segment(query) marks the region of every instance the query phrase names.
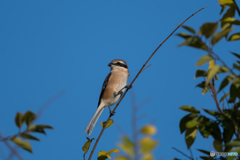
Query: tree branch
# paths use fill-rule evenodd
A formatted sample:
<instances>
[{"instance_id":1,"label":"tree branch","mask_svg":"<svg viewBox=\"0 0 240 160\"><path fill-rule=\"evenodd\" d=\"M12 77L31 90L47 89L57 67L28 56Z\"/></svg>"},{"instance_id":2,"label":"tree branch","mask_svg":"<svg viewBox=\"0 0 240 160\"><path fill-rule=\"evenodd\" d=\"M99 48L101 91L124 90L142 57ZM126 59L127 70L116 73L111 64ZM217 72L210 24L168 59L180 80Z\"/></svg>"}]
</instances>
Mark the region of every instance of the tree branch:
<instances>
[{"instance_id":1,"label":"tree branch","mask_svg":"<svg viewBox=\"0 0 240 160\"><path fill-rule=\"evenodd\" d=\"M185 22L197 13L206 8L207 8L209 7L204 7L200 9L194 13L182 22L168 37L158 46L147 60L139 71L138 73L133 80L130 85L132 85L138 77L147 64L153 56L162 45L174 34L176 30L182 26ZM105 127L104 125L95 143L88 160L91 160L93 154L100 139L105 129ZM120 99L119 101L113 110L114 113L115 111L120 103L121 103L122 100L125 96L129 89L127 88L123 95ZM109 119L110 121L110 115L109 118L107 120L106 124L108 124Z\"/></svg>"}]
</instances>

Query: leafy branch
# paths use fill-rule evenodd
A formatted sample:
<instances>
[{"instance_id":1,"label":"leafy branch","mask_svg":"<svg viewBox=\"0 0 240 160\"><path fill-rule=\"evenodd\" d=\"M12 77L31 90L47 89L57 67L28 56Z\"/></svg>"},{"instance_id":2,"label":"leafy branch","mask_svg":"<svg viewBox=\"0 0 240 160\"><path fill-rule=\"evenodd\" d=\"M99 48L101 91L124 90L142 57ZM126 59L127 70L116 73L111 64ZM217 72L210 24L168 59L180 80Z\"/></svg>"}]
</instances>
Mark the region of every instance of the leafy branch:
<instances>
[{"instance_id":1,"label":"leafy branch","mask_svg":"<svg viewBox=\"0 0 240 160\"><path fill-rule=\"evenodd\" d=\"M130 84L131 87L135 81L145 68L145 67L150 60L160 47L174 34L176 30L180 27L189 19L197 13L206 8L208 7L205 7L198 10L198 11L194 13L181 23L167 38L159 45L147 60L141 68L138 73ZM105 129L105 125L102 129L95 143L88 160L91 160L92 156L99 141ZM113 110L114 113L121 102L122 100L125 96L129 89L127 87L127 89L124 93L122 97L121 97L119 101ZM109 121L111 117L109 116L105 124L107 124L108 124Z\"/></svg>"}]
</instances>

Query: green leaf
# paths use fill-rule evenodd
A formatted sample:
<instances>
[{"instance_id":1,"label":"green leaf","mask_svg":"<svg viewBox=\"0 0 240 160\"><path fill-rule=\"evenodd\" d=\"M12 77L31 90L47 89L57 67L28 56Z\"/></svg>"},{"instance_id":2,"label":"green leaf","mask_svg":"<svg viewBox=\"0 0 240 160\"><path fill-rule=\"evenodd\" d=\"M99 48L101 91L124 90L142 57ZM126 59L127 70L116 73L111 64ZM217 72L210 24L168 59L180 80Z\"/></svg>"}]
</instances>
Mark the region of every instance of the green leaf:
<instances>
[{"instance_id":1,"label":"green leaf","mask_svg":"<svg viewBox=\"0 0 240 160\"><path fill-rule=\"evenodd\" d=\"M105 155L101 155L96 159L99 160L106 160L108 157Z\"/></svg>"},{"instance_id":2,"label":"green leaf","mask_svg":"<svg viewBox=\"0 0 240 160\"><path fill-rule=\"evenodd\" d=\"M180 26L182 27L190 32L194 34L196 33L194 29L188 26L182 25Z\"/></svg>"},{"instance_id":3,"label":"green leaf","mask_svg":"<svg viewBox=\"0 0 240 160\"><path fill-rule=\"evenodd\" d=\"M205 112L213 116L215 116L215 113L217 112L212 111L202 108Z\"/></svg>"},{"instance_id":4,"label":"green leaf","mask_svg":"<svg viewBox=\"0 0 240 160\"><path fill-rule=\"evenodd\" d=\"M232 34L228 39L228 41L233 41L240 40L240 33L234 33L236 34Z\"/></svg>"},{"instance_id":5,"label":"green leaf","mask_svg":"<svg viewBox=\"0 0 240 160\"><path fill-rule=\"evenodd\" d=\"M18 112L15 117L15 124L19 127L17 128L21 128L24 120L23 117L24 119L24 114L23 114L19 112Z\"/></svg>"},{"instance_id":6,"label":"green leaf","mask_svg":"<svg viewBox=\"0 0 240 160\"><path fill-rule=\"evenodd\" d=\"M218 27L218 22L214 23L208 22L209 23L204 23L200 28L199 32L198 33L205 36L207 38L208 38L215 32Z\"/></svg>"},{"instance_id":7,"label":"green leaf","mask_svg":"<svg viewBox=\"0 0 240 160\"><path fill-rule=\"evenodd\" d=\"M106 126L105 129L106 128L107 128L111 126L113 124L114 120L112 119L109 120L107 125L106 124L106 122L101 122L101 123L102 128L105 124Z\"/></svg>"},{"instance_id":8,"label":"green leaf","mask_svg":"<svg viewBox=\"0 0 240 160\"><path fill-rule=\"evenodd\" d=\"M200 66L208 62L213 59L213 57L209 55L205 55L203 56L199 59L195 65L196 66Z\"/></svg>"},{"instance_id":9,"label":"green leaf","mask_svg":"<svg viewBox=\"0 0 240 160\"><path fill-rule=\"evenodd\" d=\"M218 90L218 93L230 83L235 77L234 75L227 75L222 82Z\"/></svg>"},{"instance_id":10,"label":"green leaf","mask_svg":"<svg viewBox=\"0 0 240 160\"><path fill-rule=\"evenodd\" d=\"M176 35L185 39L190 37L192 36L186 33L179 33Z\"/></svg>"},{"instance_id":11,"label":"green leaf","mask_svg":"<svg viewBox=\"0 0 240 160\"><path fill-rule=\"evenodd\" d=\"M197 109L193 107L188 105L184 105L184 106L179 107L179 109L193 113L199 113L201 112Z\"/></svg>"},{"instance_id":12,"label":"green leaf","mask_svg":"<svg viewBox=\"0 0 240 160\"><path fill-rule=\"evenodd\" d=\"M133 143L127 136L123 136L122 139L122 143L119 143L117 144L118 146L119 147L127 154L131 156L134 156L134 147Z\"/></svg>"},{"instance_id":13,"label":"green leaf","mask_svg":"<svg viewBox=\"0 0 240 160\"><path fill-rule=\"evenodd\" d=\"M231 5L230 7L223 16L222 19L224 19L228 17L234 17L235 15L235 8L236 10L235 6L233 6Z\"/></svg>"},{"instance_id":14,"label":"green leaf","mask_svg":"<svg viewBox=\"0 0 240 160\"><path fill-rule=\"evenodd\" d=\"M205 88L205 81L203 81L197 85L195 86L201 88L203 88L201 89Z\"/></svg>"},{"instance_id":15,"label":"green leaf","mask_svg":"<svg viewBox=\"0 0 240 160\"><path fill-rule=\"evenodd\" d=\"M232 148L229 152L237 152L239 156L240 152L240 147L234 147L236 148ZM232 160L238 156L236 155L234 156L228 156L228 160Z\"/></svg>"},{"instance_id":16,"label":"green leaf","mask_svg":"<svg viewBox=\"0 0 240 160\"><path fill-rule=\"evenodd\" d=\"M140 148L140 152L143 153L147 153L151 151L157 146L158 142L159 141L154 140L150 137L146 137L142 138L139 142Z\"/></svg>"},{"instance_id":17,"label":"green leaf","mask_svg":"<svg viewBox=\"0 0 240 160\"><path fill-rule=\"evenodd\" d=\"M232 84L230 88L230 96L229 103L234 103L237 97L240 98L240 80L238 77Z\"/></svg>"},{"instance_id":18,"label":"green leaf","mask_svg":"<svg viewBox=\"0 0 240 160\"><path fill-rule=\"evenodd\" d=\"M231 53L235 56L240 59L240 55L236 53L232 52L229 53Z\"/></svg>"},{"instance_id":19,"label":"green leaf","mask_svg":"<svg viewBox=\"0 0 240 160\"><path fill-rule=\"evenodd\" d=\"M87 141L82 148L82 150L83 150L86 155L88 151L91 144L94 139L95 138L89 139L87 136Z\"/></svg>"},{"instance_id":20,"label":"green leaf","mask_svg":"<svg viewBox=\"0 0 240 160\"><path fill-rule=\"evenodd\" d=\"M182 133L187 129L186 124L187 122L192 120L194 118L199 116L195 113L190 113L192 114L189 114L185 116L180 120L180 124L179 125L181 133Z\"/></svg>"},{"instance_id":21,"label":"green leaf","mask_svg":"<svg viewBox=\"0 0 240 160\"><path fill-rule=\"evenodd\" d=\"M140 131L142 134L149 135L155 135L157 131L157 128L154 126L150 124L148 125L146 125L142 127Z\"/></svg>"},{"instance_id":22,"label":"green leaf","mask_svg":"<svg viewBox=\"0 0 240 160\"><path fill-rule=\"evenodd\" d=\"M187 39L176 47L179 47L184 45L196 48L206 50L207 52L208 48L207 46L201 39L201 38L194 36L190 36L192 37L186 38Z\"/></svg>"},{"instance_id":23,"label":"green leaf","mask_svg":"<svg viewBox=\"0 0 240 160\"><path fill-rule=\"evenodd\" d=\"M205 150L197 149L199 151L207 155L210 155L210 152Z\"/></svg>"},{"instance_id":24,"label":"green leaf","mask_svg":"<svg viewBox=\"0 0 240 160\"><path fill-rule=\"evenodd\" d=\"M28 127L31 123L36 117L36 116L33 112L29 111L27 111L24 116L24 120L26 123Z\"/></svg>"},{"instance_id":25,"label":"green leaf","mask_svg":"<svg viewBox=\"0 0 240 160\"><path fill-rule=\"evenodd\" d=\"M233 65L233 69L234 68L240 71L240 66L239 66L234 63Z\"/></svg>"},{"instance_id":26,"label":"green leaf","mask_svg":"<svg viewBox=\"0 0 240 160\"><path fill-rule=\"evenodd\" d=\"M225 142L226 144L226 142L230 142L234 134L235 128L234 130L234 126L229 123L227 124L230 124L226 126L223 131L223 138Z\"/></svg>"},{"instance_id":27,"label":"green leaf","mask_svg":"<svg viewBox=\"0 0 240 160\"><path fill-rule=\"evenodd\" d=\"M217 33L212 37L211 44L214 45L219 41L226 35L231 31L234 29L231 28L227 28L229 29L226 29L222 31Z\"/></svg>"},{"instance_id":28,"label":"green leaf","mask_svg":"<svg viewBox=\"0 0 240 160\"><path fill-rule=\"evenodd\" d=\"M196 137L197 133L197 128L190 128L189 130L188 128L185 134L185 139L188 149L190 148L194 141Z\"/></svg>"},{"instance_id":29,"label":"green leaf","mask_svg":"<svg viewBox=\"0 0 240 160\"><path fill-rule=\"evenodd\" d=\"M203 70L199 69L198 69L195 74L194 79L200 77L206 77L207 76L207 72Z\"/></svg>"},{"instance_id":30,"label":"green leaf","mask_svg":"<svg viewBox=\"0 0 240 160\"><path fill-rule=\"evenodd\" d=\"M205 85L207 86L211 79L216 75L220 68L220 66L219 65L215 65L215 66L211 68L208 72L206 83Z\"/></svg>"},{"instance_id":31,"label":"green leaf","mask_svg":"<svg viewBox=\"0 0 240 160\"><path fill-rule=\"evenodd\" d=\"M230 92L226 93L220 100L220 102L224 100L230 93Z\"/></svg>"},{"instance_id":32,"label":"green leaf","mask_svg":"<svg viewBox=\"0 0 240 160\"><path fill-rule=\"evenodd\" d=\"M221 140L221 132L219 127L217 123L212 123L210 124L211 130L211 135L212 135L214 139Z\"/></svg>"},{"instance_id":33,"label":"green leaf","mask_svg":"<svg viewBox=\"0 0 240 160\"><path fill-rule=\"evenodd\" d=\"M19 135L23 138L32 140L41 141L39 139L27 133L22 133Z\"/></svg>"},{"instance_id":34,"label":"green leaf","mask_svg":"<svg viewBox=\"0 0 240 160\"><path fill-rule=\"evenodd\" d=\"M37 132L45 134L44 128L45 129L53 129L51 126L47 125L31 125L28 127L28 131L31 132Z\"/></svg>"},{"instance_id":35,"label":"green leaf","mask_svg":"<svg viewBox=\"0 0 240 160\"><path fill-rule=\"evenodd\" d=\"M234 147L235 146L240 147L240 141L232 141L234 142L230 142L225 145L228 146Z\"/></svg>"},{"instance_id":36,"label":"green leaf","mask_svg":"<svg viewBox=\"0 0 240 160\"><path fill-rule=\"evenodd\" d=\"M215 139L213 143L213 145L216 151L220 152L224 151L221 149L223 148L222 143L222 141Z\"/></svg>"},{"instance_id":37,"label":"green leaf","mask_svg":"<svg viewBox=\"0 0 240 160\"><path fill-rule=\"evenodd\" d=\"M32 153L32 150L31 145L28 141L24 141L20 138L14 136L12 137L11 138L12 143L13 142L20 147L26 150L27 151Z\"/></svg>"}]
</instances>

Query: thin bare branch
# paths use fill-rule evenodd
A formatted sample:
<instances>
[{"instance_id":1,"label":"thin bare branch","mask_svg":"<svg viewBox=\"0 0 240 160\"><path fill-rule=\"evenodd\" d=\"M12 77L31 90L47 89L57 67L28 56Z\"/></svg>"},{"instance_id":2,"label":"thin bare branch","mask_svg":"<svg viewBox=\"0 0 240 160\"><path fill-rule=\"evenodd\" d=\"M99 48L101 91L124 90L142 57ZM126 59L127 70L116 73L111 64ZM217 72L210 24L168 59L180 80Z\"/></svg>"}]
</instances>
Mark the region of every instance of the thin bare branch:
<instances>
[{"instance_id":1,"label":"thin bare branch","mask_svg":"<svg viewBox=\"0 0 240 160\"><path fill-rule=\"evenodd\" d=\"M171 148L173 149L180 153L186 157L191 160L193 160L193 159L181 151L179 150L174 147Z\"/></svg>"},{"instance_id":2,"label":"thin bare branch","mask_svg":"<svg viewBox=\"0 0 240 160\"><path fill-rule=\"evenodd\" d=\"M158 46L147 60L139 71L138 73L133 80L130 85L132 85L138 77L147 64L153 56L162 45L175 33L178 28L182 26L185 22L197 13L206 8L208 7L204 7L200 9L194 13L185 20L177 27L176 28L162 43ZM104 126L101 131L95 143L88 160L91 160L93 154L100 139L105 129L105 126ZM127 88L123 95L120 99L119 102L118 102L113 110L114 113L115 111L120 103L121 103L122 100L125 96L129 89ZM109 119L108 117L106 124L108 124L108 120L109 121L111 117L109 115Z\"/></svg>"},{"instance_id":3,"label":"thin bare branch","mask_svg":"<svg viewBox=\"0 0 240 160\"><path fill-rule=\"evenodd\" d=\"M10 149L12 153L14 153L19 160L24 160L21 156L17 151L17 150L14 149L7 140L4 140L3 143ZM1 138L2 138L1 134L0 137Z\"/></svg>"},{"instance_id":4,"label":"thin bare branch","mask_svg":"<svg viewBox=\"0 0 240 160\"><path fill-rule=\"evenodd\" d=\"M141 73L150 66L152 65L150 64L142 70Z\"/></svg>"},{"instance_id":5,"label":"thin bare branch","mask_svg":"<svg viewBox=\"0 0 240 160\"><path fill-rule=\"evenodd\" d=\"M37 117L34 121L37 121L42 115L45 110L55 101L61 97L66 94L66 90L64 89L58 92L47 100L39 109L36 114L36 118Z\"/></svg>"},{"instance_id":6,"label":"thin bare branch","mask_svg":"<svg viewBox=\"0 0 240 160\"><path fill-rule=\"evenodd\" d=\"M224 61L215 53L212 51L211 52L211 53L214 57L215 55L215 58L221 62L224 66L228 68L231 73L236 76L237 76L232 69L228 67Z\"/></svg>"}]
</instances>

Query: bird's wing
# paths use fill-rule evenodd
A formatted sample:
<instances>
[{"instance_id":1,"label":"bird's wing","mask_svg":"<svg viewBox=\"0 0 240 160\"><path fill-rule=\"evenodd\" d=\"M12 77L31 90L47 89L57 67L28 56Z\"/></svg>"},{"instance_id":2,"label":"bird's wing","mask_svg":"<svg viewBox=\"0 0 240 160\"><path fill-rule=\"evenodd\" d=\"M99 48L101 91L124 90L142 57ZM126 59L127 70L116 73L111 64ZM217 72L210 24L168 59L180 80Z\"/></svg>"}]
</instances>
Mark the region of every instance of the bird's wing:
<instances>
[{"instance_id":1,"label":"bird's wing","mask_svg":"<svg viewBox=\"0 0 240 160\"><path fill-rule=\"evenodd\" d=\"M110 78L111 75L111 71L107 76L104 81L100 95L99 99L98 106L99 107L102 97L106 88Z\"/></svg>"}]
</instances>

